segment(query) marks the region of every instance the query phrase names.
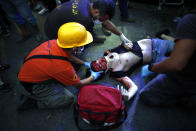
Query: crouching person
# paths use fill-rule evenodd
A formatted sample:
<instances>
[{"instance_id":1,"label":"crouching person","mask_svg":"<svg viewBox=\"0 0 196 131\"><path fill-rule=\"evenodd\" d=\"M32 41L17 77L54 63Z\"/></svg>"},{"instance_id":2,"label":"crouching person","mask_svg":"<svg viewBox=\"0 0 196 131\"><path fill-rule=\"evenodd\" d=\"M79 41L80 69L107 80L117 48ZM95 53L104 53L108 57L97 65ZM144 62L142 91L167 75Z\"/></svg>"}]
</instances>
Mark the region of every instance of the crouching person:
<instances>
[{"instance_id":1,"label":"crouching person","mask_svg":"<svg viewBox=\"0 0 196 131\"><path fill-rule=\"evenodd\" d=\"M85 62L77 58L72 54L77 51L81 49L81 47L90 43L93 41L92 35L87 31L84 26L78 23L74 22L70 22L61 26L58 31L58 36L57 40L50 40L43 43L30 52L25 59L23 65L18 74L18 78L20 82L28 93L29 93L27 101L20 106L18 110L24 110L32 105L36 105L40 108L56 108L63 107L70 104L74 102L74 95L70 91L65 88L69 86L74 86L79 87L92 81L98 78L100 72L95 72L91 71L91 76L87 78L80 80L70 61L88 66L88 62ZM30 106L24 106L29 104L30 102Z\"/></svg>"}]
</instances>

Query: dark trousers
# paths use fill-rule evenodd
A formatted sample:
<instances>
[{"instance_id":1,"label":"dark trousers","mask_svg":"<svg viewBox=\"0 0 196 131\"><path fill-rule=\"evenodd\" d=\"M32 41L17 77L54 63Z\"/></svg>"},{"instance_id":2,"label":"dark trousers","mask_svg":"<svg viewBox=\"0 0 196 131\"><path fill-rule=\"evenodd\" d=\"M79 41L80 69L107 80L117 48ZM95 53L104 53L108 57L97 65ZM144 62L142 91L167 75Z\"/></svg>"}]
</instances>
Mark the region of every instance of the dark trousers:
<instances>
[{"instance_id":1,"label":"dark trousers","mask_svg":"<svg viewBox=\"0 0 196 131\"><path fill-rule=\"evenodd\" d=\"M145 86L140 92L140 100L141 100L146 104L154 106L173 106L179 103L182 98L185 97L196 95L196 86L182 86L182 83L181 83L170 78L165 74L159 74L159 75L149 82Z\"/></svg>"}]
</instances>

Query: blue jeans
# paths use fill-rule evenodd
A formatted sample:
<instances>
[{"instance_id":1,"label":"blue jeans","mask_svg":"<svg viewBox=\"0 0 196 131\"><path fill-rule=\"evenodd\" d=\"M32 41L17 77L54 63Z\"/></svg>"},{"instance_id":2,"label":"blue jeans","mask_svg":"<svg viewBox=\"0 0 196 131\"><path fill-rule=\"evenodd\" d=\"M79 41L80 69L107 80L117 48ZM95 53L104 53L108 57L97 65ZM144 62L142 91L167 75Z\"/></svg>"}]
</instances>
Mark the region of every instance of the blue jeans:
<instances>
[{"instance_id":1,"label":"blue jeans","mask_svg":"<svg viewBox=\"0 0 196 131\"><path fill-rule=\"evenodd\" d=\"M35 17L33 15L31 10L28 5L26 0L0 0L0 5L1 3L2 7L7 14L12 20L16 22L17 25L21 25L25 23L25 21L27 21L33 26L37 25L37 21Z\"/></svg>"},{"instance_id":2,"label":"blue jeans","mask_svg":"<svg viewBox=\"0 0 196 131\"><path fill-rule=\"evenodd\" d=\"M129 18L128 9L128 0L118 0L119 8L120 10L120 14L122 19L126 19ZM117 1L117 0L113 0L115 4Z\"/></svg>"},{"instance_id":3,"label":"blue jeans","mask_svg":"<svg viewBox=\"0 0 196 131\"><path fill-rule=\"evenodd\" d=\"M152 39L152 63L160 62L161 61L165 59L167 54L171 53L174 47L174 44L176 44L172 41L157 39Z\"/></svg>"}]
</instances>

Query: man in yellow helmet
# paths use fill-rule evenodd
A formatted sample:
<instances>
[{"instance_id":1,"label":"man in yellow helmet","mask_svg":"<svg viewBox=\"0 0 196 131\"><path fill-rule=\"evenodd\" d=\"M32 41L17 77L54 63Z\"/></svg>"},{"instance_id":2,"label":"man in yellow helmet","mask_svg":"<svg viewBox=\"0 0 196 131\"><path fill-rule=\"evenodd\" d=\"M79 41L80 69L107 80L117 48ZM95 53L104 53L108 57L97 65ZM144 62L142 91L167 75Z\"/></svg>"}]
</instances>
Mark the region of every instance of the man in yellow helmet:
<instances>
[{"instance_id":1,"label":"man in yellow helmet","mask_svg":"<svg viewBox=\"0 0 196 131\"><path fill-rule=\"evenodd\" d=\"M67 90L66 87L75 86L79 87L80 86L89 83L94 80L98 78L101 72L96 73L96 72L91 71L91 76L87 78L80 80L73 67L70 61L72 61L81 64L87 64L85 62L77 58L73 54L77 49L92 42L93 40L91 33L87 31L85 27L78 23L74 22L70 22L61 26L58 31L58 40L50 40L43 43L30 52L25 59L22 67L18 74L18 78L20 82L28 93L29 93L29 97L27 102L23 103L19 109L23 110L32 106L36 104L40 108L56 108L68 105L74 101L74 97L72 93Z\"/></svg>"}]
</instances>

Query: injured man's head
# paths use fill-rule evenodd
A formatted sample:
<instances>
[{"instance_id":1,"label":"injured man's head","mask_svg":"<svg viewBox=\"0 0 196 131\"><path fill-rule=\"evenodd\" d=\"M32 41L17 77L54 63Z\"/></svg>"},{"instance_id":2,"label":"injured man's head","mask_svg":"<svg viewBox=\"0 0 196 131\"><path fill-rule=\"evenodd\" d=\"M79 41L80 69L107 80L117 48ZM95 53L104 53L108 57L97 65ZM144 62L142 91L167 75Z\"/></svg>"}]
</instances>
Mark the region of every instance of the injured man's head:
<instances>
[{"instance_id":1,"label":"injured man's head","mask_svg":"<svg viewBox=\"0 0 196 131\"><path fill-rule=\"evenodd\" d=\"M112 53L108 54L108 55L98 59L99 60L93 61L91 63L91 69L96 72L101 71L106 71L110 69L114 69L119 63L120 62L119 55L116 53Z\"/></svg>"}]
</instances>

